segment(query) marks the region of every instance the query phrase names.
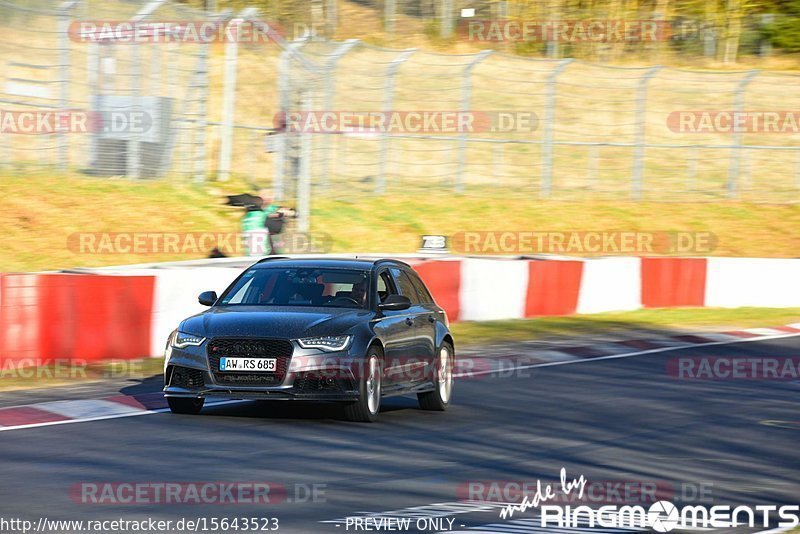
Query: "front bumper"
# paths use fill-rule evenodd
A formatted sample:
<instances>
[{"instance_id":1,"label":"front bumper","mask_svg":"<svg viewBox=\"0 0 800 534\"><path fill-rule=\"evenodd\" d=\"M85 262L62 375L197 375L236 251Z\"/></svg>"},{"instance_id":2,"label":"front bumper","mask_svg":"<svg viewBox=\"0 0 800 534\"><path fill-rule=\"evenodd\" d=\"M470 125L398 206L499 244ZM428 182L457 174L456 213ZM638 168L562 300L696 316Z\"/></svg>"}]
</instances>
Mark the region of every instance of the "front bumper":
<instances>
[{"instance_id":1,"label":"front bumper","mask_svg":"<svg viewBox=\"0 0 800 534\"><path fill-rule=\"evenodd\" d=\"M252 386L236 386L213 384L209 372L172 367L166 376L164 391L166 397L204 398L209 397L240 399L312 400L323 401L348 401L357 400L358 394L354 379L342 376L332 377L321 376L312 372L298 373L291 377L292 384L266 387ZM202 374L203 381L177 380L175 376L188 371L193 374Z\"/></svg>"},{"instance_id":2,"label":"front bumper","mask_svg":"<svg viewBox=\"0 0 800 534\"><path fill-rule=\"evenodd\" d=\"M230 376L224 376L222 381L220 371L212 372L210 361L202 346L168 350L164 376L165 382L164 393L166 397L203 398L208 397L238 399L311 400L320 401L352 401L358 398L358 384L354 372L355 359L346 352L324 353L315 349L305 349L295 346L279 380L270 380L268 374L260 375L265 377L264 384L254 384L250 379L241 384L231 383Z\"/></svg>"},{"instance_id":3,"label":"front bumper","mask_svg":"<svg viewBox=\"0 0 800 534\"><path fill-rule=\"evenodd\" d=\"M358 400L357 392L326 393L322 392L316 392L310 393L292 390L280 390L268 389L257 390L229 389L225 390L218 388L195 390L186 390L179 388L169 388L164 389L165 397L200 398L219 398L237 400L285 400L331 402L350 402Z\"/></svg>"}]
</instances>

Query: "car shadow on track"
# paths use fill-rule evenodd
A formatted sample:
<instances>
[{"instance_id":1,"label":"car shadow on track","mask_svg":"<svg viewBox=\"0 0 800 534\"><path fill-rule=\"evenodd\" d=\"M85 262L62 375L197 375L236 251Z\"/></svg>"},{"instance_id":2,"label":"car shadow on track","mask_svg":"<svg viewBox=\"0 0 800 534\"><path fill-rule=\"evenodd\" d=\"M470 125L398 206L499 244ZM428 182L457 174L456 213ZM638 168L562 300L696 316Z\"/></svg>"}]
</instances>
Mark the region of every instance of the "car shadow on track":
<instances>
[{"instance_id":1,"label":"car shadow on track","mask_svg":"<svg viewBox=\"0 0 800 534\"><path fill-rule=\"evenodd\" d=\"M159 393L161 392L164 384L163 374L157 374L137 381L135 384L124 387L119 390L120 394L132 396Z\"/></svg>"},{"instance_id":2,"label":"car shadow on track","mask_svg":"<svg viewBox=\"0 0 800 534\"><path fill-rule=\"evenodd\" d=\"M261 400L244 400L232 404L226 403L221 405L207 404L202 412L202 416L211 416L290 420L312 420L317 421L326 420L345 421L345 417L342 403L301 401ZM162 393L163 381L162 375L155 375L118 390L121 394L134 397L147 408L163 408L167 405ZM385 414L410 410L419 411L418 399L411 397L390 397L382 400L381 413Z\"/></svg>"},{"instance_id":3,"label":"car shadow on track","mask_svg":"<svg viewBox=\"0 0 800 534\"><path fill-rule=\"evenodd\" d=\"M287 401L265 400L263 401L243 401L239 403L218 406L210 405L203 409L201 416L208 417L228 417L258 419L297 420L305 420L320 421L325 420L346 421L343 404L305 401ZM415 398L395 397L382 400L381 414L406 411L419 411L419 406Z\"/></svg>"}]
</instances>

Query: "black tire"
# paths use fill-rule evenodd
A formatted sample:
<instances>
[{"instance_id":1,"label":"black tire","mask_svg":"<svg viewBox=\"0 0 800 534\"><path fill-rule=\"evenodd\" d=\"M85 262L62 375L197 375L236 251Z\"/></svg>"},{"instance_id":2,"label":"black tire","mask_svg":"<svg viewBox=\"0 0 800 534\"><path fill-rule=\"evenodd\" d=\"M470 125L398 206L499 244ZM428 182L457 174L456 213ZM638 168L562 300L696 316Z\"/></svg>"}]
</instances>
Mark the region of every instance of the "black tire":
<instances>
[{"instance_id":1,"label":"black tire","mask_svg":"<svg viewBox=\"0 0 800 534\"><path fill-rule=\"evenodd\" d=\"M383 372L383 355L378 347L372 346L368 351L361 374L359 381L359 398L357 401L347 404L344 409L344 413L347 420L357 422L374 422L378 420L381 400ZM373 379L372 384L372 391L369 390L370 376L373 370L372 365L377 365L377 376L372 378L377 378L377 398L375 401L373 393L373 400L372 409L370 406L370 393L374 390L375 384ZM374 359L375 363L371 363Z\"/></svg>"},{"instance_id":2,"label":"black tire","mask_svg":"<svg viewBox=\"0 0 800 534\"><path fill-rule=\"evenodd\" d=\"M172 413L181 414L195 415L200 413L204 404L204 398L189 398L167 397L169 407Z\"/></svg>"},{"instance_id":3,"label":"black tire","mask_svg":"<svg viewBox=\"0 0 800 534\"><path fill-rule=\"evenodd\" d=\"M434 370L434 375L433 379L435 388L433 391L418 394L418 401L421 409L433 411L445 411L451 402L453 383L453 373L455 361L455 356L453 348L451 344L444 342L436 359L437 364ZM441 363L442 351L447 351L446 365L449 370L449 375L450 385L444 396L440 384L440 376L442 367Z\"/></svg>"}]
</instances>

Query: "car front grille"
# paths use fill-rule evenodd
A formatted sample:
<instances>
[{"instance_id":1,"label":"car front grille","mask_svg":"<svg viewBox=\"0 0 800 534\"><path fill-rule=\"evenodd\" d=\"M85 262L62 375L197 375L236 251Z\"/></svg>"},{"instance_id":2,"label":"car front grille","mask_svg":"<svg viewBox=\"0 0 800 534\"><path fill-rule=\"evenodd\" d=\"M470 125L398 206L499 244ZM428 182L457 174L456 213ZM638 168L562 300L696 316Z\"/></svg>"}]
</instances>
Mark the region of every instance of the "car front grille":
<instances>
[{"instance_id":1,"label":"car front grille","mask_svg":"<svg viewBox=\"0 0 800 534\"><path fill-rule=\"evenodd\" d=\"M199 389L203 387L205 383L205 373L200 370L177 366L172 369L169 385L186 389Z\"/></svg>"},{"instance_id":2,"label":"car front grille","mask_svg":"<svg viewBox=\"0 0 800 534\"><path fill-rule=\"evenodd\" d=\"M211 340L207 347L207 353L210 369L216 382L221 385L246 386L274 386L282 383L288 370L293 350L291 342L285 339L222 338ZM276 358L276 372L219 372L219 363L222 356L229 357Z\"/></svg>"}]
</instances>

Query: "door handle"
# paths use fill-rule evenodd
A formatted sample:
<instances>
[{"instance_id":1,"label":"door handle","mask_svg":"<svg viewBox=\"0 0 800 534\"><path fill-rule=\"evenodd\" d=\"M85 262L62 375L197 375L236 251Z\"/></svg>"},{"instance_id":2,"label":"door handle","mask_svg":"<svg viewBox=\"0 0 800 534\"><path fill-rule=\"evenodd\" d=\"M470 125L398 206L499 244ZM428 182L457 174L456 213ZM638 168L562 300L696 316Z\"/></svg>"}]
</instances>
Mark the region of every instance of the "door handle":
<instances>
[{"instance_id":1,"label":"door handle","mask_svg":"<svg viewBox=\"0 0 800 534\"><path fill-rule=\"evenodd\" d=\"M405 323L409 326L413 326L414 324L414 320L409 317L405 319Z\"/></svg>"},{"instance_id":2,"label":"door handle","mask_svg":"<svg viewBox=\"0 0 800 534\"><path fill-rule=\"evenodd\" d=\"M433 323L437 322L436 321L436 319L433 315L429 315L427 318L428 322Z\"/></svg>"}]
</instances>

